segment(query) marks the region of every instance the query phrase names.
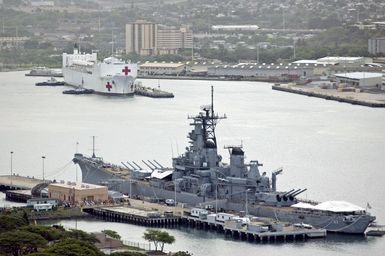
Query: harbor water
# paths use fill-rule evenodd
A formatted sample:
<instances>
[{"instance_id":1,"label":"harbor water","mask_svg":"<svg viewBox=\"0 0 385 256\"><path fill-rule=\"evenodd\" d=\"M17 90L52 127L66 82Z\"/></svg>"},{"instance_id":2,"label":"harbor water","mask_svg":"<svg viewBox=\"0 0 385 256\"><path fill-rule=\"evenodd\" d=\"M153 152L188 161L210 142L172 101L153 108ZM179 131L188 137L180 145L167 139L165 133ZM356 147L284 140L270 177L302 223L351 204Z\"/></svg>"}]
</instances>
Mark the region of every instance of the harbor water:
<instances>
[{"instance_id":1,"label":"harbor water","mask_svg":"<svg viewBox=\"0 0 385 256\"><path fill-rule=\"evenodd\" d=\"M71 161L76 151L92 155L92 136L96 136L96 154L113 163L130 160L140 163L142 159L154 159L166 166L171 166L171 158L183 152L188 143L186 136L190 129L187 117L196 113L201 106L210 103L210 85L215 87L215 112L225 113L228 118L220 122L217 127L217 138L220 152L224 162L228 162L228 153L224 145L243 145L247 160L258 160L263 163L263 171L270 172L282 166L285 171L278 178L278 190L308 188L301 197L320 201L331 200L346 200L363 207L372 206L368 210L377 217L379 223L385 223L385 185L385 110L352 105L271 90L271 84L254 82L160 80L160 88L175 94L174 99L155 99L143 97L117 97L113 98L94 95L62 95L63 87L35 87L35 83L46 79L35 77L25 77L23 72L0 72L0 175L10 174L11 151L13 151L13 173L43 178L43 155L45 179L81 181L81 173ZM165 248L171 250L187 250L196 255L218 254L231 255L241 252L250 255L265 253L272 254L284 253L288 255L383 255L385 248L385 239L381 238L334 235L324 240L316 240L305 243L270 244L264 245L228 240L215 233L193 230L169 230L176 238L176 243ZM143 242L142 234L146 228L126 224L79 220L76 227L89 231L95 231L108 228L118 231L125 240ZM158 80L143 80L143 85L157 87ZM61 221L64 226L75 226L75 221Z\"/></svg>"}]
</instances>

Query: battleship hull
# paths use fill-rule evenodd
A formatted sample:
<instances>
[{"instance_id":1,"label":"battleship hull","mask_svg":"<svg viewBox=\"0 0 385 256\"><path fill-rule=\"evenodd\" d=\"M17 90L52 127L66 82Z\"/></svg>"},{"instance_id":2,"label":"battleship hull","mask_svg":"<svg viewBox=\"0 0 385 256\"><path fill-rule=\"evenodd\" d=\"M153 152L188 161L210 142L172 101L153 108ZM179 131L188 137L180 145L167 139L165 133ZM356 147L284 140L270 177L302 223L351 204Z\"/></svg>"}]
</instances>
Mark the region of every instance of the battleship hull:
<instances>
[{"instance_id":1,"label":"battleship hull","mask_svg":"<svg viewBox=\"0 0 385 256\"><path fill-rule=\"evenodd\" d=\"M184 203L192 205L209 205L228 210L245 211L245 202L234 202L224 199L215 201L215 198L206 197L202 197L192 193L182 192L178 192L155 187L151 185L148 181L144 181L131 179L125 179L104 169L101 165L93 161L89 158L77 155L73 160L80 166L82 173L82 181L86 183L105 185L111 190L115 190L133 197L147 197L161 199L175 198L178 203ZM304 223L309 224L317 228L321 228L325 229L329 232L333 232L351 234L363 234L370 223L374 221L375 217L368 215L358 215L348 219L346 215L326 212L313 213L310 211L297 210L290 207L277 207L253 203L248 203L248 213L262 217L267 217L281 221L293 223Z\"/></svg>"}]
</instances>

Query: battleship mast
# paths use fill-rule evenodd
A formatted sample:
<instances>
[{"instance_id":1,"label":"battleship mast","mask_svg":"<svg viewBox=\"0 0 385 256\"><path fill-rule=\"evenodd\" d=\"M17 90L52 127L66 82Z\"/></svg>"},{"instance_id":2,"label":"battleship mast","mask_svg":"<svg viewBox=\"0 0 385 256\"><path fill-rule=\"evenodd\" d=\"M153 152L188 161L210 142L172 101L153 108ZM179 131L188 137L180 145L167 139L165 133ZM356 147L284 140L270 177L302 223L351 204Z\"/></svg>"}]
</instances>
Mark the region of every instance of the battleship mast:
<instances>
[{"instance_id":1,"label":"battleship mast","mask_svg":"<svg viewBox=\"0 0 385 256\"><path fill-rule=\"evenodd\" d=\"M211 103L209 110L207 106L202 109L206 112L204 118L202 115L202 123L204 132L203 135L204 136L205 148L217 148L217 143L216 139L215 130L216 125L220 119L224 119L227 117L225 116L219 116L214 113L214 99L213 95L214 93L214 89L212 85L211 88Z\"/></svg>"}]
</instances>

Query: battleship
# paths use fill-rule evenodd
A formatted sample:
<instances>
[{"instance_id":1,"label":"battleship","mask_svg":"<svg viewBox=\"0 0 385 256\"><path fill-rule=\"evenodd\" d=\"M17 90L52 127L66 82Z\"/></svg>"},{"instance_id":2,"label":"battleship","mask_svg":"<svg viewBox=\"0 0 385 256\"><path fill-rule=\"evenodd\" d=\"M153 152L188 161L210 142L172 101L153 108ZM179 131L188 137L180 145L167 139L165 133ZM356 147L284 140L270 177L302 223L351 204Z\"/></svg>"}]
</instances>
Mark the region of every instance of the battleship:
<instances>
[{"instance_id":1,"label":"battleship","mask_svg":"<svg viewBox=\"0 0 385 256\"><path fill-rule=\"evenodd\" d=\"M110 190L115 190L136 198L149 198L153 200L161 200L174 199L175 203L179 203L206 208L210 208L216 212L225 210L242 211L255 216L266 217L285 222L306 224L332 232L355 234L363 234L375 218L363 208L344 201L329 201L321 203L310 201L304 201L297 197L307 189L292 189L288 191L277 191L277 176L283 173L283 168L271 171L271 179L265 171L261 173L260 169L263 165L258 160L245 161L245 154L242 146L226 146L230 155L230 163L224 163L218 152L217 140L215 130L219 121L226 118L214 112L213 90L212 88L211 99L211 105L204 106L197 115L188 117L192 130L188 135L189 145L183 154L172 159L172 167L165 167L156 160L141 161L147 166L143 169L139 164L133 161L120 162L123 165L115 165L107 163L94 154L90 157L77 152L73 159L74 163L79 165L81 169L83 182L106 185Z\"/></svg>"}]
</instances>

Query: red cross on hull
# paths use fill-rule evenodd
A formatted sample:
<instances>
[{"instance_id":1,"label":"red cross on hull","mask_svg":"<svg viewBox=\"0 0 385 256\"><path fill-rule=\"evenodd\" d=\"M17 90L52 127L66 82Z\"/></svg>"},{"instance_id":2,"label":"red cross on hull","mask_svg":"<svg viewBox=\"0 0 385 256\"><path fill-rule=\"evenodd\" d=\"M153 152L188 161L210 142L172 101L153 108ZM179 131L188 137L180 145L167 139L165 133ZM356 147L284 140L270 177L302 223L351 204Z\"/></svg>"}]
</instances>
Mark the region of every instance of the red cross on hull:
<instances>
[{"instance_id":1,"label":"red cross on hull","mask_svg":"<svg viewBox=\"0 0 385 256\"><path fill-rule=\"evenodd\" d=\"M106 87L110 93L112 86L109 81L108 83L107 81Z\"/></svg>"},{"instance_id":2,"label":"red cross on hull","mask_svg":"<svg viewBox=\"0 0 385 256\"><path fill-rule=\"evenodd\" d=\"M131 72L131 68L130 70L126 65L124 69L122 69L122 71L126 76L129 75L127 74Z\"/></svg>"}]
</instances>

